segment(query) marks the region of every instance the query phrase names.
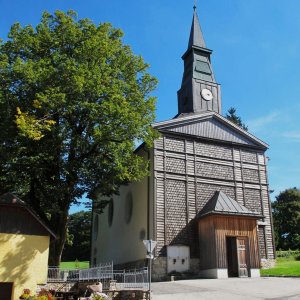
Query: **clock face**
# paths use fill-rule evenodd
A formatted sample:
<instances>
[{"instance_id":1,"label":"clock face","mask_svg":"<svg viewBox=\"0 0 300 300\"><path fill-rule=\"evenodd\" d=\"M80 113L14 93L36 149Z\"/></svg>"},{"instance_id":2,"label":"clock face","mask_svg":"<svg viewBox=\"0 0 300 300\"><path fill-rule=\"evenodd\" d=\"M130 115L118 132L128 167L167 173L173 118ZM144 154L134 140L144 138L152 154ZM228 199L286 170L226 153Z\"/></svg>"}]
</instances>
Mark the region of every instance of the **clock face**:
<instances>
[{"instance_id":1,"label":"clock face","mask_svg":"<svg viewBox=\"0 0 300 300\"><path fill-rule=\"evenodd\" d=\"M213 99L213 95L211 91L207 89L202 89L201 93L201 97L202 96L204 100L209 101Z\"/></svg>"}]
</instances>

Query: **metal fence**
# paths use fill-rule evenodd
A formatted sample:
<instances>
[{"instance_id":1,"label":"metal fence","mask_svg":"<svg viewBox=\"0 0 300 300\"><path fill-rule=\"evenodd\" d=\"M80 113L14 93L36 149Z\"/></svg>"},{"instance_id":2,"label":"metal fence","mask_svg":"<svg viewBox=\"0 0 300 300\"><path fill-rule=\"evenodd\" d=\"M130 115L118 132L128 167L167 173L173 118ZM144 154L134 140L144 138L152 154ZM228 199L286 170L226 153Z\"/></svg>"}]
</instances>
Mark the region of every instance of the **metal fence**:
<instances>
[{"instance_id":1,"label":"metal fence","mask_svg":"<svg viewBox=\"0 0 300 300\"><path fill-rule=\"evenodd\" d=\"M70 275L73 270L63 269L58 268L54 267L49 267L48 270L47 282L65 282L70 281Z\"/></svg>"},{"instance_id":2,"label":"metal fence","mask_svg":"<svg viewBox=\"0 0 300 300\"><path fill-rule=\"evenodd\" d=\"M137 269L129 270L113 270L113 263L106 263L95 267L83 269L77 269L73 270L56 268L57 267L49 267L48 272L48 282L51 283L57 282L58 283L73 282L96 281L101 282L104 289L111 289L111 288L119 290L126 289L148 289L149 285L148 268Z\"/></svg>"},{"instance_id":3,"label":"metal fence","mask_svg":"<svg viewBox=\"0 0 300 300\"><path fill-rule=\"evenodd\" d=\"M114 270L114 274L113 272L116 288L120 290L125 289L148 289L149 285L148 268L141 268L143 269L125 270L117 270L119 271Z\"/></svg>"},{"instance_id":4,"label":"metal fence","mask_svg":"<svg viewBox=\"0 0 300 300\"><path fill-rule=\"evenodd\" d=\"M80 269L63 269L55 267L48 267L48 282L66 282L83 281L98 280L99 278L108 279L113 279L113 262L102 264L92 268Z\"/></svg>"}]
</instances>

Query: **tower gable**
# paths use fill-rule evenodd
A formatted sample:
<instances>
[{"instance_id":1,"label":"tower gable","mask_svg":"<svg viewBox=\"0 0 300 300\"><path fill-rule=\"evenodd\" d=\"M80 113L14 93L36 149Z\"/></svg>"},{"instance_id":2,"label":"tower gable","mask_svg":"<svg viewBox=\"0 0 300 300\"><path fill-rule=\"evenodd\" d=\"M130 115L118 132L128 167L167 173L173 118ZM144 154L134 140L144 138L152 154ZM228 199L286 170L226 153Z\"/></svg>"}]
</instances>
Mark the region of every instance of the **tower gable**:
<instances>
[{"instance_id":1,"label":"tower gable","mask_svg":"<svg viewBox=\"0 0 300 300\"><path fill-rule=\"evenodd\" d=\"M237 126L223 117L215 113L207 113L194 116L189 116L178 119L174 119L169 121L153 124L153 127L161 131L166 132L170 132L213 140L218 140L223 142L227 142L235 144L241 144L247 146L264 149L265 151L268 147L268 145L251 134Z\"/></svg>"}]
</instances>

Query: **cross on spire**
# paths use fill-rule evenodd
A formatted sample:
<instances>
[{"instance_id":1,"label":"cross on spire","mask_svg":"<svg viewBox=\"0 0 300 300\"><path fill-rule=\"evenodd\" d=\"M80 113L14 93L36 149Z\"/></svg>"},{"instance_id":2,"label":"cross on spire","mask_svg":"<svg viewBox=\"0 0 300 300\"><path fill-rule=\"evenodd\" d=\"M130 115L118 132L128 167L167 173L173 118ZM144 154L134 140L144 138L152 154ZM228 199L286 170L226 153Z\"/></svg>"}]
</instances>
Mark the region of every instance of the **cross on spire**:
<instances>
[{"instance_id":1,"label":"cross on spire","mask_svg":"<svg viewBox=\"0 0 300 300\"><path fill-rule=\"evenodd\" d=\"M196 11L197 5L197 0L194 0L194 6L193 7L194 11Z\"/></svg>"},{"instance_id":2,"label":"cross on spire","mask_svg":"<svg viewBox=\"0 0 300 300\"><path fill-rule=\"evenodd\" d=\"M199 21L197 14L196 9L197 0L194 0L194 7L193 18L190 35L188 47L189 50L192 46L202 47L200 48L206 48L204 40L200 26Z\"/></svg>"}]
</instances>

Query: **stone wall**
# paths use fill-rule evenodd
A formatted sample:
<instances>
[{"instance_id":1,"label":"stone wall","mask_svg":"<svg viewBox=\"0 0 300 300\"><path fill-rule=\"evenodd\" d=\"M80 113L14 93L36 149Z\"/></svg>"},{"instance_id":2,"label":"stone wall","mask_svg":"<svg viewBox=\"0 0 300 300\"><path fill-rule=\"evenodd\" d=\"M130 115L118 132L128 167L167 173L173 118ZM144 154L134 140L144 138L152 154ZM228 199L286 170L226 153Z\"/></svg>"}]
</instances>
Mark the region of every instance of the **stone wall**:
<instances>
[{"instance_id":1,"label":"stone wall","mask_svg":"<svg viewBox=\"0 0 300 300\"><path fill-rule=\"evenodd\" d=\"M167 257L157 257L153 260L152 269L152 281L157 281L170 280L170 276L167 271ZM198 275L199 273L199 259L195 258L194 259L190 259L190 271L185 274L184 278L191 278Z\"/></svg>"},{"instance_id":2,"label":"stone wall","mask_svg":"<svg viewBox=\"0 0 300 300\"><path fill-rule=\"evenodd\" d=\"M152 280L155 281L159 281L166 280L167 278L167 257L157 257L153 260L152 267Z\"/></svg>"},{"instance_id":3,"label":"stone wall","mask_svg":"<svg viewBox=\"0 0 300 300\"><path fill-rule=\"evenodd\" d=\"M276 260L274 259L261 259L261 268L263 269L267 269L275 267L276 263Z\"/></svg>"}]
</instances>

